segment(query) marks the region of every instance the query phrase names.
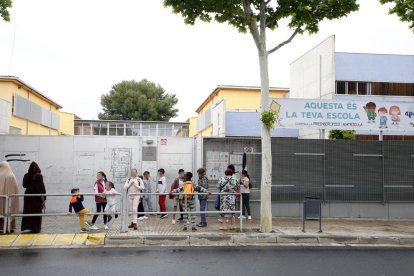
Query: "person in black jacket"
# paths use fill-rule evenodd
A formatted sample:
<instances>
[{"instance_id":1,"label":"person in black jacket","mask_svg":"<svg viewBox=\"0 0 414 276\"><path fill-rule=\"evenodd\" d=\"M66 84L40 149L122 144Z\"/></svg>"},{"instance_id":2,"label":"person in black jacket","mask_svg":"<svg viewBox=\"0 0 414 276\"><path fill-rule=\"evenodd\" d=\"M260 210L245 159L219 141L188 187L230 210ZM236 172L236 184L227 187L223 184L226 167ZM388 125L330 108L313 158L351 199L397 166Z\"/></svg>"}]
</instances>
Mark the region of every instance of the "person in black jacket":
<instances>
[{"instance_id":1,"label":"person in black jacket","mask_svg":"<svg viewBox=\"0 0 414 276\"><path fill-rule=\"evenodd\" d=\"M70 212L71 214L73 209L77 215L78 213L80 224L82 234L83 232L87 232L88 230L85 225L85 224L90 227L92 225L90 221L91 221L91 212L83 206L83 203L82 203L84 199L83 195L79 194L80 190L77 188L75 188L71 190L71 194L73 195L71 198L69 206L69 214ZM87 221L85 222L84 218L85 214L87 217Z\"/></svg>"}]
</instances>

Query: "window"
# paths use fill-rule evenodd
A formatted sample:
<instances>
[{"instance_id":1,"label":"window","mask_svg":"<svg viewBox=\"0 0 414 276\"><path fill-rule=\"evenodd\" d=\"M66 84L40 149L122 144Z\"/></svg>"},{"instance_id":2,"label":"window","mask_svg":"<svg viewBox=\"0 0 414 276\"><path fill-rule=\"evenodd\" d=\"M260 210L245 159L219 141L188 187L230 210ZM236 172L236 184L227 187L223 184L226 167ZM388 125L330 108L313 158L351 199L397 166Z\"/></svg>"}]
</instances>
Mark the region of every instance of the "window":
<instances>
[{"instance_id":1,"label":"window","mask_svg":"<svg viewBox=\"0 0 414 276\"><path fill-rule=\"evenodd\" d=\"M164 124L159 124L158 127L158 136L172 136L172 125Z\"/></svg>"},{"instance_id":2,"label":"window","mask_svg":"<svg viewBox=\"0 0 414 276\"><path fill-rule=\"evenodd\" d=\"M124 136L125 131L124 126L124 124L117 124L116 130L117 128L116 135L119 136Z\"/></svg>"},{"instance_id":3,"label":"window","mask_svg":"<svg viewBox=\"0 0 414 276\"><path fill-rule=\"evenodd\" d=\"M101 123L100 126L100 135L102 136L106 136L108 133L108 128L107 123Z\"/></svg>"},{"instance_id":4,"label":"window","mask_svg":"<svg viewBox=\"0 0 414 276\"><path fill-rule=\"evenodd\" d=\"M99 130L100 124L98 123L92 123L93 135L100 135L100 128Z\"/></svg>"},{"instance_id":5,"label":"window","mask_svg":"<svg viewBox=\"0 0 414 276\"><path fill-rule=\"evenodd\" d=\"M336 84L336 94L346 94L346 83L342 81L337 81Z\"/></svg>"},{"instance_id":6,"label":"window","mask_svg":"<svg viewBox=\"0 0 414 276\"><path fill-rule=\"evenodd\" d=\"M82 135L92 135L92 131L91 124L89 123L83 123L82 126Z\"/></svg>"},{"instance_id":7,"label":"window","mask_svg":"<svg viewBox=\"0 0 414 276\"><path fill-rule=\"evenodd\" d=\"M358 91L358 95L366 95L370 94L368 92L368 83L364 82L358 82L358 87L357 85Z\"/></svg>"},{"instance_id":8,"label":"window","mask_svg":"<svg viewBox=\"0 0 414 276\"><path fill-rule=\"evenodd\" d=\"M357 94L357 83L355 82L347 82L348 88L347 86L347 91L348 93L346 94L355 95Z\"/></svg>"},{"instance_id":9,"label":"window","mask_svg":"<svg viewBox=\"0 0 414 276\"><path fill-rule=\"evenodd\" d=\"M377 82L375 83L371 83L371 87L372 95L379 95L398 96L414 96L414 83L389 83Z\"/></svg>"},{"instance_id":10,"label":"window","mask_svg":"<svg viewBox=\"0 0 414 276\"><path fill-rule=\"evenodd\" d=\"M126 136L140 136L140 124L126 124Z\"/></svg>"},{"instance_id":11,"label":"window","mask_svg":"<svg viewBox=\"0 0 414 276\"><path fill-rule=\"evenodd\" d=\"M155 136L157 135L156 130L156 125L154 124L143 124L142 127L142 136Z\"/></svg>"},{"instance_id":12,"label":"window","mask_svg":"<svg viewBox=\"0 0 414 276\"><path fill-rule=\"evenodd\" d=\"M109 136L116 136L116 124L110 123L109 126Z\"/></svg>"}]
</instances>

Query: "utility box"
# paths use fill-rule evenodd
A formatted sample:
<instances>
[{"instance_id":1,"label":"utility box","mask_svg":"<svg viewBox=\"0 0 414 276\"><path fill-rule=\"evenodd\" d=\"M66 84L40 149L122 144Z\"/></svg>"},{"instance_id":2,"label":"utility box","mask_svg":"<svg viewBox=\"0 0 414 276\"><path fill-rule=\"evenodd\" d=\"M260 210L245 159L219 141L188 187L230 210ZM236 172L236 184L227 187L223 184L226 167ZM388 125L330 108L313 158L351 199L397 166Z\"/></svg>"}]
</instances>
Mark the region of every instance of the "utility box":
<instances>
[{"instance_id":1,"label":"utility box","mask_svg":"<svg viewBox=\"0 0 414 276\"><path fill-rule=\"evenodd\" d=\"M305 224L306 220L319 220L319 232L322 232L322 207L321 198L316 196L305 196L303 207L303 227L302 231L305 232Z\"/></svg>"}]
</instances>

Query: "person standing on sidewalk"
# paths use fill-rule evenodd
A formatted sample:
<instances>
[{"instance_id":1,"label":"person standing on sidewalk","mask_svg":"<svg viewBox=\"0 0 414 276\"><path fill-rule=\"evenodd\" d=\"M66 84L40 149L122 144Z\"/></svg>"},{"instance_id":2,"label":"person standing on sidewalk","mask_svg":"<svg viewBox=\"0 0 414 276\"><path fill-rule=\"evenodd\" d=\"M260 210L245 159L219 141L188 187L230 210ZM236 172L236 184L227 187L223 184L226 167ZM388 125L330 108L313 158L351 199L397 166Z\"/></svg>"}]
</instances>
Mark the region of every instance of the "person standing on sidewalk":
<instances>
[{"instance_id":1,"label":"person standing on sidewalk","mask_svg":"<svg viewBox=\"0 0 414 276\"><path fill-rule=\"evenodd\" d=\"M141 193L144 189L144 184L142 180L138 177L138 174L137 169L133 168L132 170L131 168L131 175L129 179L128 178L124 186L124 190L126 190L128 198L129 204L129 210L131 210L131 212L136 212L138 209L138 204L139 206L141 196L137 194ZM138 215L134 214L130 216L131 224L127 227L130 228L134 228L134 230L137 230L137 216ZM133 194L135 195L130 196L128 195Z\"/></svg>"},{"instance_id":2,"label":"person standing on sidewalk","mask_svg":"<svg viewBox=\"0 0 414 276\"><path fill-rule=\"evenodd\" d=\"M107 205L105 209L105 212L108 213L114 213L115 217L116 218L117 218L117 214L115 214L116 212L118 200L117 195L119 195L115 188L114 184L112 182L108 181L106 184L106 188L105 195L107 201ZM107 215L107 223L109 223L112 219L112 215Z\"/></svg>"},{"instance_id":3,"label":"person standing on sidewalk","mask_svg":"<svg viewBox=\"0 0 414 276\"><path fill-rule=\"evenodd\" d=\"M26 173L23 179L23 186L26 190L25 189L25 194L46 194L46 190L40 168L36 162L32 162L29 167L28 173ZM23 214L41 214L45 206L46 196L29 196L24 198ZM28 230L32 233L41 233L42 217L40 216L35 216L33 217L23 217L22 221L21 230L23 231Z\"/></svg>"},{"instance_id":4,"label":"person standing on sidewalk","mask_svg":"<svg viewBox=\"0 0 414 276\"><path fill-rule=\"evenodd\" d=\"M230 229L233 229L235 221L234 213L227 213L230 212L235 212L236 208L236 196L232 194L240 187L237 180L232 177L234 172L230 169L225 170L225 176L220 178L218 182L217 189L222 193L228 193L230 194L220 195L221 202L220 203L220 212L226 212L224 215L225 219L223 222L224 226L219 228L221 230L228 230L227 226L231 218Z\"/></svg>"},{"instance_id":5,"label":"person standing on sidewalk","mask_svg":"<svg viewBox=\"0 0 414 276\"><path fill-rule=\"evenodd\" d=\"M180 212L180 217L177 221L183 221L184 219L182 203L183 205L183 196L181 195L171 195L170 198L174 201L173 206L173 210L174 212L172 222L173 225L177 222L175 221L177 208L178 206L181 213ZM179 169L178 174L178 176L171 185L171 191L177 189L182 188L184 184L185 173L184 169Z\"/></svg>"},{"instance_id":6,"label":"person standing on sidewalk","mask_svg":"<svg viewBox=\"0 0 414 276\"><path fill-rule=\"evenodd\" d=\"M4 161L0 161L0 195L9 196L13 194L17 194L19 193L17 180L8 162ZM9 205L10 209L9 212L16 215L19 211L19 197L9 197ZM2 229L4 225L4 220L7 218L0 218L0 231L4 230L8 232L14 232L16 229L16 217L11 217L9 230L6 224L6 229ZM6 198L0 198L0 215L6 217L6 210L4 209L5 203Z\"/></svg>"},{"instance_id":7,"label":"person standing on sidewalk","mask_svg":"<svg viewBox=\"0 0 414 276\"><path fill-rule=\"evenodd\" d=\"M208 179L205 174L205 169L200 167L197 171L198 177L198 186L199 186L207 190L208 190ZM198 195L198 197L200 204L200 212L205 212L206 211L208 195ZM205 213L201 213L201 221L197 226L200 227L207 227L206 215Z\"/></svg>"},{"instance_id":8,"label":"person standing on sidewalk","mask_svg":"<svg viewBox=\"0 0 414 276\"><path fill-rule=\"evenodd\" d=\"M147 171L146 170L143 174L144 191L144 193L152 193L151 181L150 177L150 173ZM144 208L146 204L146 207L149 212L153 212L153 208L151 199L152 197L152 195L145 195L143 196L143 200Z\"/></svg>"},{"instance_id":9,"label":"person standing on sidewalk","mask_svg":"<svg viewBox=\"0 0 414 276\"><path fill-rule=\"evenodd\" d=\"M250 182L250 178L247 171L246 170L242 170L241 174L240 183L240 191L242 198L242 217L237 217L240 219L244 219L245 217L245 211L247 211L248 219L249 220L251 220L250 203L249 205L250 195L250 186L251 186Z\"/></svg>"},{"instance_id":10,"label":"person standing on sidewalk","mask_svg":"<svg viewBox=\"0 0 414 276\"><path fill-rule=\"evenodd\" d=\"M158 178L159 176L157 188L157 193L160 193L159 197L159 201L160 211L162 212L166 212L166 201L167 185L167 181L165 175L165 170L162 168L161 167L158 171ZM165 214L163 214L159 217L162 219L166 218L169 215Z\"/></svg>"},{"instance_id":11,"label":"person standing on sidewalk","mask_svg":"<svg viewBox=\"0 0 414 276\"><path fill-rule=\"evenodd\" d=\"M97 179L94 186L95 199L96 207L96 212L99 213L104 212L107 203L106 198L102 195L105 191L106 181L107 183L106 175L104 172L100 171L97 174ZM92 225L90 229L95 230L99 229L95 225L97 219L99 215L94 215L92 221ZM107 224L107 216L103 214L104 228L107 229L106 222Z\"/></svg>"}]
</instances>

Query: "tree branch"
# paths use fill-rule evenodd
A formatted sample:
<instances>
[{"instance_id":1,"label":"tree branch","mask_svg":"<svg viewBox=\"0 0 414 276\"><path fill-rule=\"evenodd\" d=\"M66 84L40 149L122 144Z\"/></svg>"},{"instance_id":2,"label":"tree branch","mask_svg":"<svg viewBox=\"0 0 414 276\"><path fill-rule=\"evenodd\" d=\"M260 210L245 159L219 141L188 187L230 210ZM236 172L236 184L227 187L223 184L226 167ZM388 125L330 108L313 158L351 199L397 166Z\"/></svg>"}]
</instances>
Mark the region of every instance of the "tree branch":
<instances>
[{"instance_id":1,"label":"tree branch","mask_svg":"<svg viewBox=\"0 0 414 276\"><path fill-rule=\"evenodd\" d=\"M272 1L270 0L269 0L264 3L267 5Z\"/></svg>"},{"instance_id":2,"label":"tree branch","mask_svg":"<svg viewBox=\"0 0 414 276\"><path fill-rule=\"evenodd\" d=\"M247 21L248 19L248 26L249 30L253 37L255 43L258 49L260 49L261 44L260 35L257 24L256 24L255 20L251 20L255 17L254 16L253 12L250 6L250 0L243 0L242 2L243 6L243 10L246 18Z\"/></svg>"},{"instance_id":3,"label":"tree branch","mask_svg":"<svg viewBox=\"0 0 414 276\"><path fill-rule=\"evenodd\" d=\"M267 52L268 54L269 55L292 41L292 40L301 30L302 25L299 25L295 30L291 36L285 41L281 43L275 47L271 49Z\"/></svg>"}]
</instances>

